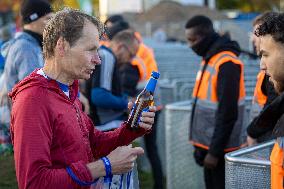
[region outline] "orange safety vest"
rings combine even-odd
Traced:
[[[217,86],[219,69],[221,65],[227,62],[232,62],[240,66],[241,70],[240,84],[238,106],[238,119],[236,122],[228,143],[226,147],[225,151],[231,151],[237,149],[242,145],[244,138],[244,133],[245,129],[242,128],[243,122],[243,116],[245,109],[244,99],[245,99],[244,71],[243,64],[237,57],[235,54],[229,51],[223,51],[211,57],[201,79],[202,71],[205,61],[203,60],[201,64],[201,68],[198,72],[195,85],[192,96],[197,99],[193,116],[192,126],[191,124],[190,129],[190,140],[194,145],[208,150],[212,139],[215,127],[215,116],[218,106]]]
[[[267,96],[262,92],[261,87],[265,77],[265,73],[266,72],[263,71],[259,72],[259,73],[257,77],[257,81],[256,86],[254,92],[254,97],[253,101],[258,104],[262,107],[263,107],[267,100]]]
[[[132,60],[131,64],[135,66],[137,66],[139,73],[139,82],[137,88],[140,89],[144,88],[144,87],[146,83],[145,82],[150,79],[152,71],[158,71],[158,69],[156,61],[154,55],[153,50],[145,45],[142,41],[142,38],[140,34],[141,33],[135,32],[135,35],[138,41],[140,42],[138,50],[136,54],[136,57]],[[161,110],[163,107],[160,102],[159,88],[158,86],[154,96],[155,102],[155,103],[157,110]]]
[[[102,45],[108,47],[110,46],[110,42],[107,40],[100,40],[99,43],[101,47]]]
[[[257,76],[257,80],[256,87],[255,87],[253,99],[251,108],[249,118],[251,122],[260,112],[263,108],[263,107],[267,100],[267,96],[263,94],[262,89],[262,84],[264,80],[265,76],[265,72],[261,70]]]
[[[282,189],[284,188],[283,186],[284,170],[283,165],[284,167],[283,161],[284,163],[284,151],[283,153],[284,147],[284,138],[282,137],[278,138],[277,138],[270,157],[271,165],[271,189]]]
[[[138,50],[136,54],[136,57],[134,57],[131,63],[132,65],[137,66],[139,73],[139,81],[141,82],[146,81],[149,79],[150,79],[152,71],[158,71],[157,63],[156,62],[154,56],[153,50],[145,45],[142,41],[142,39],[141,35],[137,32],[135,32],[135,35],[137,39],[140,43]],[[100,45],[105,45],[103,46],[109,47],[109,41],[107,40],[101,40],[100,43]]]
[[[151,76],[152,71],[158,71],[157,63],[156,63],[152,49],[151,49],[144,44],[142,43],[140,43],[136,56],[132,61],[131,64],[137,66],[139,71],[140,81],[144,81],[149,79]]]

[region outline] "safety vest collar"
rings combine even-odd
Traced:
[[[205,72],[209,73],[210,76],[209,76],[207,92],[206,99],[210,101],[213,93],[213,88],[212,77],[216,75],[217,74],[219,70],[219,66],[226,61],[224,61],[224,58],[228,58],[232,60],[233,62],[241,64],[241,62],[239,61],[234,53],[228,51],[224,51],[212,57],[211,60],[209,60],[208,64],[205,70]],[[203,59],[200,69],[201,70],[205,63],[205,62]],[[201,75],[201,73],[197,73],[200,75]],[[199,95],[197,94],[196,94],[197,96]]]

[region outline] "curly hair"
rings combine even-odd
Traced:
[[[278,13],[270,11],[266,11],[268,12],[264,12],[264,13],[257,16],[255,18],[253,21],[253,26],[260,25],[263,23],[266,18],[270,16],[277,15]]]
[[[56,13],[48,23],[45,28],[43,34],[43,54],[45,58],[49,58],[53,56],[54,56],[54,49],[56,45],[59,38],[62,37],[71,45],[69,46],[73,46],[81,36],[86,19],[87,20],[94,24],[98,30],[100,37],[103,32],[104,28],[101,22],[96,18],[74,9],[68,8],[64,8],[64,9]]]
[[[284,14],[282,13],[278,13],[274,12],[273,14],[270,14],[266,16],[263,20],[263,23],[256,29],[255,34],[256,36],[261,37],[259,36],[271,35],[273,39],[277,42],[283,43],[284,45]]]

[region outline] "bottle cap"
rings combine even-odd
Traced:
[[[158,72],[153,71],[151,75],[153,78],[158,79],[160,77],[160,73]]]

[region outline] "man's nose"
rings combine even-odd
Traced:
[[[91,60],[92,63],[96,65],[97,65],[101,64],[101,60],[97,52],[95,55],[94,54]]]
[[[265,71],[267,68],[265,63],[261,58],[260,63],[260,69]]]

